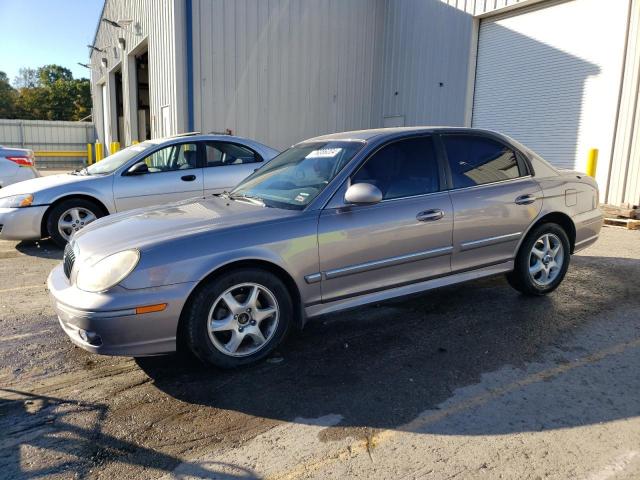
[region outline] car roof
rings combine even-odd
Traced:
[[[193,133],[189,134],[184,134],[166,137],[163,137],[145,140],[146,143],[159,144],[183,140],[188,141],[190,140],[195,141],[209,140],[216,141],[233,141],[245,143],[260,143],[255,140],[238,136],[222,134],[208,134]]]
[[[468,133],[489,133],[494,134],[498,133],[489,130],[473,128],[445,126],[418,126],[414,127],[401,127],[383,128],[362,130],[342,132],[324,135],[308,139],[301,143],[309,142],[338,140],[347,141],[369,141],[386,137],[390,138],[399,135],[414,133],[429,133],[437,131]]]

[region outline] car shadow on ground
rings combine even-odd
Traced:
[[[399,429],[426,411],[446,408],[448,398],[474,394],[457,390],[483,382],[498,388],[517,382],[502,393],[516,396],[512,409],[489,402],[467,420],[431,422],[422,431],[450,434],[497,434],[588,425],[640,415],[640,380],[633,375],[640,367],[640,349],[633,345],[619,354],[589,360],[593,353],[640,336],[640,331],[633,321],[622,324],[615,337],[611,332],[593,333],[594,338],[571,344],[571,339],[580,332],[591,329],[597,317],[626,304],[638,307],[640,299],[628,280],[640,275],[640,260],[574,256],[567,280],[557,291],[547,297],[527,298],[512,291],[503,278],[487,279],[312,321],[302,332],[293,334],[276,356],[255,366],[229,371],[206,368],[188,355],[135,359],[160,390],[181,401],[285,421],[302,421],[333,413],[343,416],[339,427],[355,427]],[[521,389],[518,381],[528,381]]]
[[[31,241],[22,241],[15,245],[15,249],[19,252],[25,255],[41,258],[62,260],[63,254],[63,249],[50,239],[43,239],[45,240]]]
[[[16,399],[0,401],[0,421],[6,441],[0,440],[1,449],[0,458],[6,478],[38,478],[72,471],[75,478],[90,478],[96,468],[108,462],[121,462],[129,465],[171,473],[179,464],[182,472],[195,478],[214,478],[222,480],[260,480],[254,472],[241,466],[218,462],[185,462],[181,459],[116,437],[103,431],[109,407],[102,403],[77,401],[0,388],[1,393],[10,395]],[[57,462],[52,466],[22,465],[20,449],[29,448],[57,452]],[[78,414],[90,419],[84,427],[77,424]],[[12,424],[11,418],[21,418],[20,424]]]

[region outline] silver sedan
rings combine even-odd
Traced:
[[[124,149],[89,167],[66,174],[32,179],[14,184],[0,190],[0,239],[26,240],[50,237],[61,246],[65,245],[73,234],[98,218],[112,213],[218,193],[231,188],[277,154],[277,151],[252,140],[232,136],[187,134],[164,139],[150,140]]]
[[[581,173],[557,170],[529,149],[503,135],[483,130],[444,128],[405,128],[351,132],[318,137],[293,146],[240,183],[232,192],[203,200],[120,214],[100,220],[78,233],[65,251],[63,264],[53,270],[47,282],[62,327],[74,343],[94,353],[138,356],[170,352],[184,344],[206,363],[229,368],[260,360],[276,348],[292,327],[302,327],[308,318],[492,275],[505,274],[513,287],[527,296],[550,294],[563,280],[573,253],[597,241],[602,222],[596,182]]]

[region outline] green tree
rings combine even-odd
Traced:
[[[64,82],[73,80],[72,72],[68,69],[58,65],[46,65],[38,69],[38,75],[40,82],[40,86],[49,86],[59,81],[64,81]]]
[[[5,72],[0,71],[0,118],[13,118],[15,114],[15,105],[17,93],[11,85]]]
[[[15,106],[15,118],[21,119],[38,120],[46,120],[51,119],[49,113],[49,98],[47,90],[41,87],[35,87],[33,88],[22,88],[18,90]]]
[[[46,65],[36,70],[27,68],[20,69],[19,73],[14,82],[19,89],[15,90],[5,81],[13,93],[14,100],[11,109],[7,110],[6,118],[34,119],[47,120],[80,120],[88,116],[91,110],[91,94],[90,83],[88,79],[74,79],[70,70],[58,65]],[[0,97],[0,104],[5,97],[10,98],[10,93]],[[0,95],[2,95],[2,88],[0,84]],[[0,117],[6,116],[0,113]]]
[[[38,70],[31,68],[20,68],[18,75],[14,79],[13,86],[16,88],[33,88],[39,85],[39,81]]]

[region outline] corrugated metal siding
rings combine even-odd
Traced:
[[[627,43],[626,62],[619,108],[615,141],[611,164],[611,170],[607,192],[606,203],[618,205],[625,202],[640,206],[640,0],[633,0],[631,5],[629,31]],[[608,158],[601,158],[599,162],[608,161]]]
[[[194,30],[195,128],[204,131],[223,131],[228,128],[237,134],[252,137],[275,147],[284,148],[302,139],[322,133],[374,126],[381,114],[374,93],[378,82],[382,51],[384,0],[315,0],[194,0],[193,24]]]
[[[519,0],[387,0],[385,31],[384,65],[383,82],[379,93],[383,99],[383,116],[389,118],[402,118],[404,125],[463,125],[465,120],[466,92],[469,75],[469,61],[473,29],[473,16],[519,3]]]
[[[102,120],[100,90],[96,85],[108,81],[107,70],[111,71],[118,65],[122,66],[123,60],[139,44],[146,39],[148,43],[151,122],[152,137],[160,136],[160,108],[169,104],[171,113],[171,126],[173,133],[183,132],[186,127],[185,75],[186,71],[184,48],[184,0],[106,0],[103,17],[111,20],[128,19],[140,23],[140,33],[136,32],[134,25],[123,28],[117,28],[101,22],[97,33],[95,47],[107,49],[106,53],[94,52],[91,56],[94,111],[94,117],[100,139],[104,141]],[[124,55],[118,46],[118,37],[126,38],[126,51]],[[107,57],[108,65],[106,70],[100,66],[102,57]],[[127,123],[125,130],[131,128]],[[122,84],[126,83],[125,77]]]
[[[85,152],[87,143],[93,143],[95,139],[95,128],[92,123],[82,122],[25,120],[14,120],[0,119],[0,144],[8,147],[27,148],[37,151],[78,151]],[[37,161],[38,166],[50,166],[76,164],[82,163],[85,157],[44,157],[38,156]]]
[[[607,10],[603,11],[599,0],[574,0],[569,2],[548,2],[535,9],[508,16],[482,20],[480,27],[473,112],[473,126],[498,130],[511,136],[535,150],[557,167],[585,170],[588,149],[598,148],[603,159],[607,159],[610,154],[621,69],[624,32],[620,27],[626,24],[627,0],[616,0],[609,2]],[[607,162],[603,160],[598,171],[598,183],[605,186],[607,177]]]

